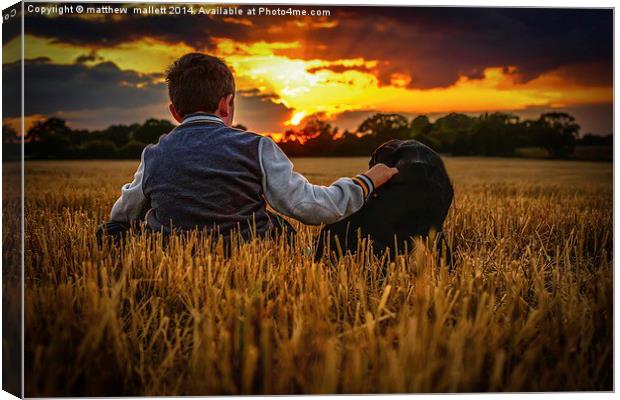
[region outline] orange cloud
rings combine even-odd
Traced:
[[[32,126],[38,122],[45,120],[47,117],[43,115],[35,114],[37,115],[32,115],[24,117],[24,130],[27,132]],[[13,118],[5,117],[3,120],[3,124],[9,125],[11,127],[21,136],[21,118],[17,117]]]
[[[346,111],[368,110],[415,113],[475,112],[509,110],[518,110],[536,106],[556,107],[579,104],[596,104],[612,101],[612,89],[606,86],[587,86],[568,79],[558,72],[547,73],[525,83],[514,67],[489,67],[477,78],[462,76],[452,86],[428,89],[410,88],[409,83],[413,77],[399,73],[391,74],[391,85],[381,85],[373,69],[378,64],[377,60],[354,59],[333,61],[292,59],[275,53],[276,49],[299,46],[298,42],[270,44],[262,42],[251,45],[244,45],[239,53],[232,51],[234,44],[227,40],[220,40],[216,52],[234,66],[240,89],[258,88],[260,93],[274,94],[275,101],[295,110],[287,125],[296,125],[306,115],[322,113],[330,117]]]

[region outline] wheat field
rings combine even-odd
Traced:
[[[456,261],[451,271],[423,241],[394,259],[376,259],[366,246],[334,263],[326,259],[316,263],[310,254],[318,228],[293,223],[300,233],[292,245],[285,240],[261,240],[235,245],[230,258],[223,258],[222,247],[203,237],[172,238],[166,247],[156,235],[129,238],[120,248],[96,246],[94,228],[105,220],[122,184],[131,181],[137,162],[28,162],[26,167],[25,306],[25,396],[51,396],[366,393],[613,390],[612,164],[600,163],[464,158],[449,158],[445,161],[455,187],[455,200],[445,227]],[[359,158],[294,160],[297,169],[315,183],[324,184],[363,171],[368,160]],[[2,238],[9,246],[15,239],[6,228]]]

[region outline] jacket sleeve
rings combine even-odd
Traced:
[[[144,172],[144,151],[143,151],[140,164],[135,174],[132,182],[122,186],[120,196],[116,201],[112,208],[110,215],[110,220],[117,222],[129,223],[136,220],[143,220],[149,207],[149,201],[144,195],[142,188],[142,184]]]
[[[334,223],[349,216],[359,210],[363,205],[373,189],[372,181],[364,175],[359,175],[353,178],[341,178],[337,180],[330,186],[313,185],[303,176],[293,170],[293,164],[272,139],[265,137],[259,142],[259,156],[262,173],[262,185],[265,198],[269,205],[277,211],[285,215],[296,219],[306,224],[313,225]]]

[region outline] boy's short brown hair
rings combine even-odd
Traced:
[[[198,111],[211,112],[217,110],[219,102],[222,98],[235,92],[235,84],[232,72],[222,60],[216,57],[201,53],[188,53],[175,61],[166,72],[166,79],[170,100],[181,117]]]

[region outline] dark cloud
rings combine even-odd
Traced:
[[[255,98],[266,101],[268,100],[275,101],[280,98],[274,93],[261,93],[259,89],[255,88],[250,89],[237,90],[237,95],[246,98]]]
[[[379,61],[377,74],[382,84],[389,84],[392,73],[405,73],[412,76],[410,86],[420,88],[445,87],[451,85],[462,75],[478,79],[486,67],[517,66],[520,78],[526,81],[552,70],[571,65],[598,63],[607,67],[607,85],[611,84],[613,15],[611,9],[494,8],[412,7],[327,7],[333,15],[323,19],[260,16],[244,18],[244,23],[231,23],[231,18],[201,15],[129,15],[123,18],[87,19],[68,15],[52,18],[31,14],[26,21],[26,33],[51,38],[59,42],[85,45],[93,48],[111,46],[148,37],[172,43],[183,43],[201,50],[211,49],[214,37],[227,38],[242,42],[300,40],[302,48],[281,50],[280,53],[306,59],[317,58],[331,60],[360,57]]]
[[[25,61],[25,93],[26,115],[38,114],[51,115],[60,112],[68,112],[100,108],[115,108],[122,109],[143,107],[150,104],[165,103],[166,99],[166,88],[164,83],[154,82],[158,75],[145,75],[119,69],[114,63],[108,62],[100,63],[91,67],[79,64],[71,65],[58,65],[50,63],[48,59],[42,58]],[[3,65],[3,80],[18,80],[21,72],[19,63]],[[10,106],[7,116],[14,117],[19,115],[19,108]],[[8,96],[20,97],[18,93]]]
[[[3,103],[2,112],[2,118],[15,117],[21,115],[21,86],[22,82],[20,70],[21,61],[10,63],[3,63],[2,68],[2,82],[3,86],[2,93],[2,99]],[[9,41],[6,37],[17,36],[21,33],[21,18],[18,17],[21,13],[21,3],[18,3],[2,11],[3,19],[2,27],[3,37],[3,45]],[[9,59],[18,60],[21,58],[21,47],[15,47],[3,46],[3,58],[5,60]],[[6,73],[9,71],[15,71],[15,73]],[[4,21],[5,15],[7,19]]]
[[[21,62],[17,60],[17,62],[2,64],[2,84],[3,82],[2,97],[3,104],[2,111],[2,118],[13,118],[21,115],[21,84],[22,80],[21,73]]]
[[[251,29],[247,26],[240,24],[228,23],[220,18],[213,18],[207,15],[192,15],[188,16],[178,15],[131,15],[121,18],[106,16],[100,19],[89,19],[68,15],[51,18],[37,14],[29,14],[25,21],[25,33],[36,36],[50,38],[57,42],[86,46],[93,48],[109,47],[141,39],[147,37],[171,43],[183,43],[198,49],[207,49],[211,47],[213,37],[223,36],[242,41],[248,40],[251,35]]]
[[[575,83],[579,83],[590,86],[610,86],[613,82],[613,70],[611,62],[597,61],[592,62],[576,64],[564,66],[558,69],[557,72],[566,82]]]
[[[342,73],[346,71],[352,70],[369,73],[374,70],[365,66],[347,66],[340,64],[335,65],[323,66],[306,69],[310,73],[314,73],[319,71],[324,70],[330,71],[336,73]]]
[[[595,62],[604,63],[610,72],[612,68],[613,46],[613,21],[612,10],[590,9],[462,8],[384,7],[342,7],[336,15],[339,24],[331,30],[312,30],[307,33],[305,49],[298,51],[309,58],[318,57],[333,59],[362,57],[380,61],[380,79],[387,84],[392,73],[409,73],[412,77],[411,86],[420,88],[443,87],[453,84],[460,75],[479,77],[486,66],[516,66],[522,79],[526,81],[563,66]]]
[[[75,63],[79,64],[83,64],[89,62],[105,61],[104,60],[101,56],[100,56],[95,53],[96,52],[91,52],[91,53],[78,56],[75,60]]]
[[[2,10],[2,16],[3,20],[2,25],[2,41],[3,45],[7,43],[14,38],[19,36],[21,33],[21,2]]]

